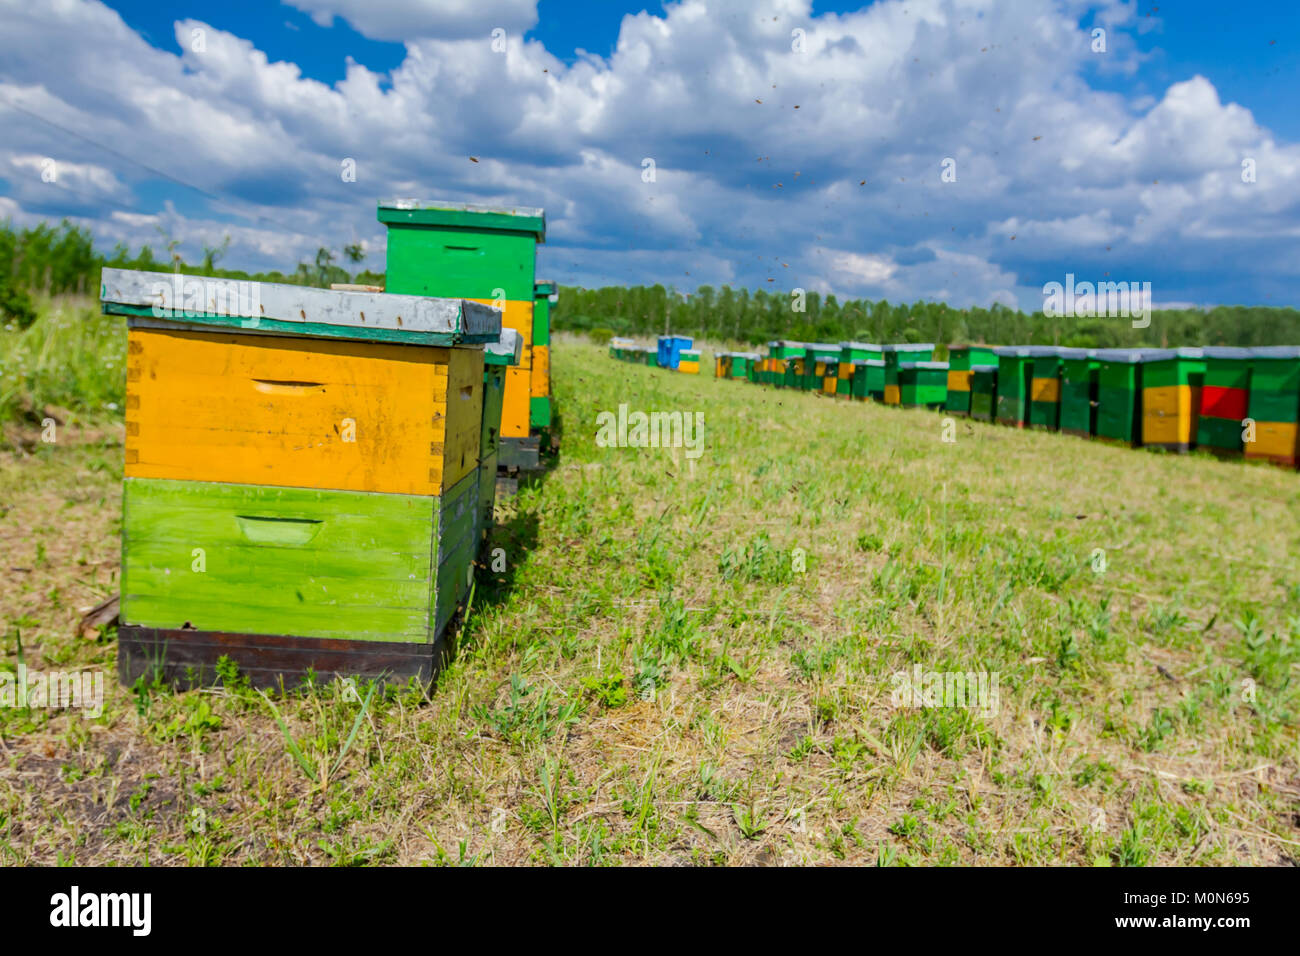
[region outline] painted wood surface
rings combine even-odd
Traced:
[[[530,415],[529,396],[530,369],[512,367],[507,370],[501,422],[501,433],[503,437],[514,438],[528,437],[530,429],[529,419]]]
[[[464,474],[463,458],[476,459],[482,395],[482,349],[415,348],[384,344],[141,329],[128,332],[126,476],[426,495],[438,494]]]
[[[131,625],[390,642],[430,641],[432,568],[437,546],[441,501],[432,497],[129,478],[124,483],[123,528],[122,621]]]

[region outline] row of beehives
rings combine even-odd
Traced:
[[[610,340],[610,355],[621,360],[691,374],[699,374],[701,351],[693,348],[693,341],[690,337],[671,335],[659,336],[654,348],[638,346],[632,339],[615,337]]]
[[[950,345],[947,362],[933,362],[933,344],[876,345],[854,342],[823,344],[777,341],[768,344],[768,353],[716,352],[715,376],[908,407],[930,407],[1010,425],[1056,430],[1128,444],[1182,451],[1201,448],[1225,455],[1241,454],[1294,467],[1300,458],[1300,347],[1136,349],[1086,349],[1045,346],[998,347]]]
[[[219,658],[227,657],[258,685],[314,675],[431,677],[451,622],[465,605],[492,521],[498,470],[535,467],[550,418],[548,305],[555,285],[534,280],[535,246],[545,238],[543,211],[399,200],[379,205],[379,219],[388,226],[385,291],[348,286],[329,289],[105,269],[101,295],[104,312],[127,317],[128,349],[119,670],[125,683],[157,672],[169,680],[211,681]]]

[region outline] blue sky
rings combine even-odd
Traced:
[[[720,0],[638,4],[524,0],[195,0],[176,3],[0,0],[0,123],[12,134],[0,143],[0,214],[23,224],[69,215],[109,243],[178,240],[189,257],[231,235],[227,264],[290,268],[322,246],[362,240],[372,265],[382,265],[384,236],[373,215],[377,197],[412,194],[545,206],[549,228],[538,266],[565,284],[650,283],[816,289],[847,296],[1039,307],[1042,284],[1065,276],[1152,281],[1156,302],[1296,304],[1300,275],[1300,15],[1293,3],[1085,3],[1074,0],[891,0],[867,5],[789,0]],[[1090,49],[1094,27],[1106,29],[1106,50]],[[47,159],[59,165],[56,183],[40,177]],[[356,182],[338,176],[345,160],[356,163]],[[491,48],[492,30],[504,30],[505,45]]]

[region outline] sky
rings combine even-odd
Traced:
[[[1077,0],[883,0],[867,4],[802,0],[694,0],[641,4],[555,0],[0,0],[0,216],[22,226],[66,217],[91,229],[102,245],[176,242],[191,262],[231,237],[222,266],[290,270],[321,247],[363,242],[368,266],[382,271],[386,236],[374,213],[377,199],[404,196],[544,207],[548,239],[538,252],[538,274],[568,285],[663,284],[686,292],[704,284],[882,299],[1041,309],[1045,283],[1075,280],[1150,282],[1156,305],[1300,305],[1300,3],[1084,2]]]

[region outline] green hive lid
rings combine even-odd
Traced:
[[[558,301],[558,287],[554,280],[548,280],[540,279],[535,281],[534,286],[534,299],[546,298],[553,302]]]
[[[1000,357],[1027,357],[1033,354],[1028,346],[1005,346],[1001,347],[996,347],[992,350],[994,354]]]
[[[378,220],[386,224],[407,224],[460,227],[475,229],[495,229],[533,234],[539,243],[545,243],[545,213],[541,207],[501,206],[473,203],[459,203],[450,201],[398,198],[379,201]]]
[[[1061,350],[1059,346],[1039,345],[1022,346],[1023,354],[1029,357],[1050,357],[1059,356]]]
[[[881,345],[877,344],[855,342],[850,341],[840,343],[840,349],[875,350],[877,351],[881,349]]]
[[[1149,362],[1165,361],[1178,359],[1195,360],[1203,358],[1203,348],[1181,347],[1169,349],[1145,349],[1142,361]]]
[[[899,363],[899,369],[905,369],[945,370],[949,369],[949,362],[920,361],[918,362],[903,362]]]
[[[882,351],[889,352],[908,352],[931,351],[935,348],[932,343],[904,343],[898,344],[882,345]]]
[[[1268,359],[1300,359],[1300,346],[1269,346],[1267,347],[1255,347],[1250,350],[1253,358]]]
[[[795,348],[799,349],[808,347],[806,343],[792,340],[774,340],[767,343],[768,349],[781,348]]]
[[[461,299],[326,289],[286,284],[109,268],[102,269],[101,301],[103,313],[129,316],[137,327],[192,328],[219,326],[226,330],[254,334],[292,334],[417,344],[448,345],[497,341],[502,330],[500,309]]]
[[[859,359],[853,361],[851,364],[855,366],[870,367],[882,367],[886,364],[883,359]]]
[[[683,357],[693,357],[698,358],[701,354],[700,350],[696,349],[684,349],[679,353]]]
[[[1098,350],[1092,349],[1065,347],[1057,348],[1057,353],[1062,359],[1071,360],[1090,359],[1095,358]]]
[[[502,328],[499,341],[486,343],[484,347],[484,358],[486,364],[515,366],[521,365],[523,352],[523,340],[518,331],[510,328]]]
[[[1255,350],[1249,348],[1237,347],[1211,346],[1202,349],[1203,356],[1208,359],[1245,360],[1254,357]]]

